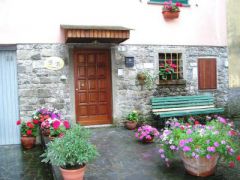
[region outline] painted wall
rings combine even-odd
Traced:
[[[92,1],[84,0],[33,0],[0,0],[0,44],[15,43],[56,43],[63,42],[63,35],[60,28],[60,24],[83,25],[118,25],[132,28],[131,34],[131,38],[124,43],[129,44],[150,44],[173,45],[201,45],[226,46],[226,0],[189,0],[190,7],[185,7],[181,8],[181,13],[179,18],[168,22],[164,20],[161,11],[162,5],[152,5],[148,4],[148,0],[90,0]]]
[[[240,1],[232,0],[228,0],[227,12],[228,16],[227,18],[228,40],[228,49],[229,69],[229,86],[230,88],[229,93],[229,97],[228,110],[230,115],[235,116],[239,116],[240,114],[240,63],[239,59],[240,55],[240,28],[239,24],[240,20],[240,12],[238,8],[240,5]]]
[[[228,38],[229,58],[229,78],[230,86],[231,88],[235,88],[240,87],[240,63],[239,59],[240,55],[240,28],[239,24],[240,20],[240,12],[238,7],[240,7],[240,1],[233,0],[229,0],[228,3],[228,21],[227,25],[228,29]]]

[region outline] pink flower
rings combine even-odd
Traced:
[[[70,128],[70,124],[66,119],[63,123],[66,129],[69,129]]]
[[[178,2],[176,2],[176,6],[178,7],[182,7],[182,3]]]
[[[192,151],[190,150],[192,149],[188,146],[184,146],[183,149],[184,152]]]
[[[53,127],[55,130],[58,129],[61,123],[59,120],[55,120],[53,123]]]
[[[234,162],[232,160],[229,164],[230,169],[231,168],[234,168],[235,166]]]

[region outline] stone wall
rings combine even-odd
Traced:
[[[150,98],[154,96],[165,96],[188,95],[212,93],[215,97],[217,106],[224,107],[226,106],[228,99],[228,78],[227,55],[227,47],[207,47],[197,46],[193,47],[185,46],[155,46],[133,45],[123,45],[120,47],[116,47],[114,54],[115,59],[112,60],[114,67],[113,81],[115,81],[117,86],[114,93],[116,95],[114,98],[115,110],[114,117],[118,122],[119,119],[124,120],[128,113],[133,110],[138,110],[144,114],[148,114],[151,108],[150,103]],[[137,73],[145,69],[146,70],[153,74],[157,72],[159,67],[158,58],[158,53],[182,53],[184,77],[186,81],[186,85],[155,85],[153,89],[150,90],[145,87],[142,91],[136,79]],[[198,88],[197,59],[200,57],[213,57],[217,59],[217,89],[212,91],[199,91]],[[132,68],[126,68],[124,64],[124,56],[133,56],[135,59],[135,66]],[[117,74],[118,69],[124,69],[124,76],[118,76]],[[158,78],[155,82],[158,83]]]
[[[227,51],[226,47],[206,47],[198,46],[194,47],[184,46],[167,46],[145,45],[122,45],[107,47],[111,48],[112,70],[113,107],[113,119],[114,123],[119,123],[124,120],[129,112],[135,109],[146,115],[150,113],[151,107],[150,102],[150,98],[154,96],[165,96],[188,95],[210,93],[214,95],[216,99],[217,105],[222,107],[226,105],[228,100],[228,80]],[[60,110],[65,117],[74,121],[75,116],[74,103],[73,67],[72,62],[72,50],[77,47],[80,48],[85,46],[58,44],[19,44],[17,47],[17,59],[20,117],[25,118],[30,117],[33,111],[43,106],[47,106],[54,107]],[[146,70],[153,74],[157,74],[159,65],[158,58],[158,53],[174,53],[182,53],[184,73],[183,75],[187,84],[179,85],[157,85],[158,78],[152,89],[142,88],[136,78],[138,72]],[[218,86],[217,90],[211,91],[198,91],[197,63],[198,57],[216,57],[217,61]],[[56,71],[49,70],[44,67],[44,59],[53,56],[57,56],[64,59],[65,65],[63,69]],[[135,57],[135,66],[132,68],[126,68],[124,63],[126,55]],[[118,76],[118,70],[123,68],[123,76]],[[66,74],[67,80],[65,81],[59,77]]]
[[[65,44],[18,44],[17,47],[17,62],[19,98],[20,116],[22,118],[29,118],[35,110],[41,107],[52,107],[56,108],[61,111],[65,118],[71,118],[70,113],[70,102],[69,77],[69,63],[68,50]],[[50,56],[55,56],[63,58],[65,62],[65,65],[63,69],[57,71],[49,70],[44,67],[44,60],[48,57],[52,57]],[[60,79],[62,75],[68,76],[66,81]]]

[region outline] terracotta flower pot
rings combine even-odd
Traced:
[[[142,73],[138,73],[140,74],[137,74],[137,79],[139,80],[139,84],[142,85],[146,84],[145,83],[146,77],[146,75]]]
[[[189,157],[188,157],[182,152],[181,151],[180,156],[184,164],[184,166],[187,172],[192,175],[195,176],[206,177],[214,174],[215,172],[217,162],[219,158],[219,155],[217,154],[213,155],[210,160],[204,157],[200,157],[197,159]]]
[[[130,130],[132,130],[136,129],[137,125],[137,122],[131,121],[126,121],[125,123],[125,127]]]
[[[180,11],[173,12],[169,11],[162,11],[162,13],[165,19],[174,19],[179,17]]]
[[[29,149],[33,148],[36,142],[36,137],[34,137],[22,136],[21,139],[21,143],[23,147],[23,148],[28,149]]]
[[[83,167],[78,169],[71,170],[65,169],[64,169],[60,167],[60,170],[64,180],[83,180],[84,175],[86,166]]]

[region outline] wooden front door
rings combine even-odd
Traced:
[[[76,121],[82,125],[87,125],[108,124],[112,123],[112,115],[111,82],[111,75],[110,56],[108,50],[79,50],[74,52],[74,57],[75,91]]]

